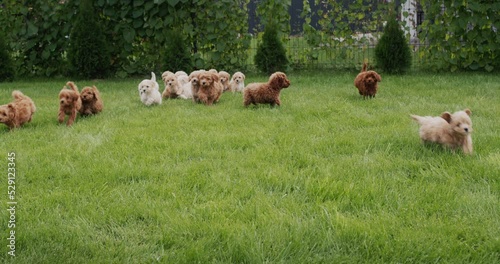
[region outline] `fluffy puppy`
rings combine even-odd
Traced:
[[[91,87],[88,86],[83,88],[80,94],[80,97],[82,102],[82,106],[79,111],[82,116],[94,115],[95,114],[100,113],[103,109],[103,103],[99,91],[95,85]]]
[[[78,113],[82,106],[82,102],[77,86],[72,82],[67,82],[59,94],[59,100],[60,106],[58,116],[58,121],[60,124],[64,122],[65,116],[68,115],[69,117],[67,122],[67,126],[71,126],[74,122]],[[67,87],[68,86],[72,89],[68,89]]]
[[[354,81],[354,85],[358,88],[359,94],[363,96],[363,98],[369,97],[370,98],[375,97],[376,94],[378,89],[378,82],[381,82],[381,77],[377,72],[373,71],[367,71],[367,63],[365,62],[361,71],[356,77]]]
[[[32,121],[32,117],[36,110],[35,104],[30,98],[19,91],[16,90],[11,93],[14,101],[8,104],[0,106],[0,123],[2,123],[9,127],[10,130],[17,128],[28,122]]]
[[[223,89],[223,92],[229,91],[230,86],[229,88],[230,77],[231,77],[229,73],[225,71],[220,71],[218,72],[219,78],[219,80],[222,85]]]
[[[218,74],[213,72],[207,71],[209,72],[201,72],[198,77],[199,79],[199,88],[197,93],[199,102],[200,102],[206,105],[212,105],[213,103],[218,101],[222,92],[222,84],[220,83]]]
[[[270,77],[268,83],[251,83],[244,88],[243,93],[244,101],[243,103],[245,107],[251,104],[257,105],[258,104],[270,104],[272,107],[276,105],[281,106],[280,95],[280,91],[284,88],[289,88],[290,82],[285,73],[281,72],[274,72]]]
[[[470,118],[471,112],[468,108],[464,110],[456,112],[452,114],[445,112],[437,117],[425,116],[411,115],[412,119],[418,122],[420,126],[419,134],[422,142],[434,142],[450,148],[454,150],[461,147],[465,154],[472,154],[473,149],[471,136],[472,128],[472,122]]]
[[[188,76],[186,72],[182,71],[179,71],[175,72],[175,74],[176,77],[183,76]]]
[[[164,98],[168,98],[172,99],[177,98],[182,91],[181,90],[182,88],[178,81],[177,77],[174,73],[170,72],[167,71],[162,74],[162,78],[165,85],[165,89],[162,94],[163,99]]]
[[[182,87],[183,86],[189,82],[189,77],[186,72],[182,71],[178,71],[175,73],[175,77],[176,76],[180,86]]]
[[[229,84],[230,89],[233,93],[236,92],[242,92],[245,86],[244,84],[245,76],[244,74],[240,72],[235,72],[237,73],[234,73]]]
[[[204,72],[206,71],[202,70],[198,70],[190,73],[189,78],[189,82],[192,94],[193,102],[198,103],[200,102],[198,95],[199,90],[200,88],[199,79],[199,75]],[[187,90],[190,87],[186,87]]]
[[[149,106],[153,104],[161,104],[162,102],[162,97],[159,91],[159,86],[157,82],[156,81],[156,77],[153,71],[152,73],[151,71],[152,77],[150,80],[146,79],[140,82],[138,86],[138,89],[141,100],[146,106]]]

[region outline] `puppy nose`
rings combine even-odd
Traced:
[[[468,132],[470,130],[468,128],[464,128],[465,132]]]

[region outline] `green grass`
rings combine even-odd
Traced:
[[[101,91],[106,109],[100,115],[77,120],[72,128],[57,124],[58,92],[66,81],[0,83],[1,104],[9,102],[12,89],[19,89],[34,99],[38,109],[33,121],[21,129],[9,132],[5,126],[0,127],[1,181],[2,185],[0,223],[2,239],[0,262],[36,263],[391,263],[496,263],[500,258],[500,135],[500,76],[484,74],[464,74],[384,76],[376,99],[362,100],[353,85],[354,73],[330,73],[290,73],[291,87],[282,91],[282,107],[272,109],[267,106],[243,108],[241,95],[224,94],[219,104],[209,107],[182,100],[165,101],[163,105],[149,108],[142,105],[136,90],[138,80],[114,80],[94,82]],[[474,154],[467,156],[435,146],[420,145],[417,126],[408,114],[437,115],[444,111],[456,111],[467,107],[472,109]],[[16,258],[7,255],[8,212],[7,207],[7,154],[10,150],[16,152]],[[245,82],[264,81],[267,77],[250,75]],[[80,88],[93,82],[77,81]]]

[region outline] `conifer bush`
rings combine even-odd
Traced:
[[[103,29],[99,20],[99,14],[95,11],[91,0],[82,0],[80,4],[80,8],[75,20],[73,26],[70,36],[70,42],[67,54],[70,65],[71,74],[78,77],[91,79],[94,78],[103,78],[109,76],[111,66],[109,49]]]
[[[377,66],[385,72],[390,73],[404,73],[411,65],[411,51],[404,33],[394,15],[391,15],[388,20],[381,37],[375,48],[375,58]]]
[[[189,48],[181,32],[174,30],[170,30],[167,34],[163,58],[164,68],[174,72],[179,70],[186,71],[190,71],[193,66],[191,54]]]
[[[14,68],[13,61],[10,55],[8,46],[6,42],[5,34],[4,33],[0,31],[0,82],[8,81],[12,81],[14,77]]]
[[[283,44],[279,38],[277,26],[271,23],[266,26],[263,36],[262,42],[258,46],[254,61],[257,68],[264,73],[271,74],[277,71],[285,71],[287,67],[289,62],[286,55],[286,51]]]

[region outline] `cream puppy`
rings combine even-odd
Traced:
[[[138,86],[139,94],[142,102],[147,106],[148,106],[155,104],[161,104],[162,102],[162,97],[159,91],[159,85],[156,81],[156,77],[154,72],[152,72],[152,77],[150,80],[146,79],[140,82]]]
[[[240,72],[235,72],[237,73],[234,73],[229,84],[229,88],[233,93],[236,92],[242,92],[245,86],[244,82],[245,78],[245,76],[244,74]]]
[[[218,72],[219,78],[219,80],[222,85],[223,89],[223,92],[229,91],[230,89],[229,83],[230,81],[230,74],[228,72],[224,71],[220,71]]]
[[[411,116],[420,126],[419,134],[422,141],[425,142],[432,142],[440,144],[450,148],[454,150],[458,148],[461,148],[465,154],[472,154],[473,149],[471,136],[472,128],[472,122],[470,118],[471,112],[468,108],[464,110],[456,112],[452,114],[445,112],[438,117],[411,115]]]

